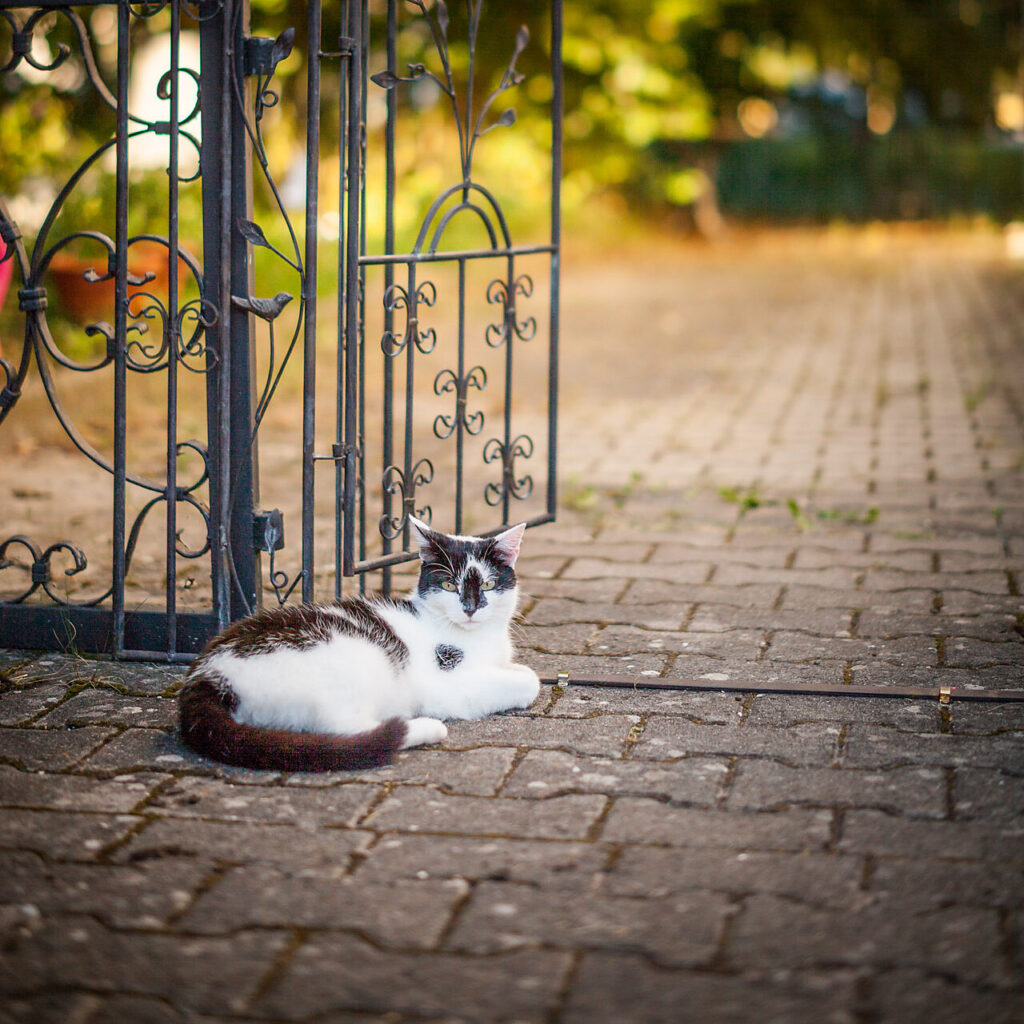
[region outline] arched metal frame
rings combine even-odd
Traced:
[[[23,61],[44,73],[60,67],[74,48],[63,44],[48,65],[33,56],[33,33],[46,15],[67,19],[89,86],[116,117],[115,135],[87,158],[60,191],[30,250],[7,206],[0,206],[1,259],[14,261],[25,334],[20,356],[0,355],[0,424],[14,410],[33,359],[54,413],[74,445],[112,479],[112,574],[106,590],[71,601],[53,585],[53,558],[69,559],[68,577],[85,570],[89,553],[71,540],[0,534],[0,581],[21,573],[26,585],[0,603],[0,646],[104,651],[122,658],[188,660],[220,628],[265,602],[337,597],[348,579],[375,572],[386,591],[392,566],[410,559],[409,513],[429,516],[429,487],[441,485],[431,460],[416,451],[425,434],[454,445],[454,529],[463,529],[464,445],[482,433],[482,461],[494,471],[481,496],[501,529],[532,491],[534,472],[520,468],[534,454],[534,438],[513,428],[513,352],[537,333],[538,316],[522,307],[533,297],[534,281],[521,267],[524,257],[548,259],[546,501],[530,526],[554,519],[556,502],[561,138],[561,3],[551,5],[551,165],[550,242],[515,246],[495,190],[474,179],[474,153],[482,135],[514,124],[513,112],[489,113],[495,98],[522,80],[515,63],[530,41],[524,28],[509,42],[508,65],[497,88],[482,99],[474,95],[473,55],[483,15],[481,0],[465,0],[471,73],[457,86],[449,56],[449,16],[444,2],[386,0],[386,67],[370,68],[370,20],[366,1],[341,3],[340,24],[326,26],[321,0],[308,3],[306,225],[318,225],[322,63],[341,66],[337,352],[339,390],[330,452],[317,451],[317,231],[295,232],[269,169],[262,134],[264,112],[277,103],[273,74],[292,49],[292,31],[270,40],[249,35],[248,0],[158,0],[104,4],[0,0],[0,70],[10,71]],[[399,91],[421,78],[432,78],[452,107],[462,178],[441,191],[422,219],[416,242],[408,252],[395,252],[395,145]],[[303,365],[300,554],[290,573],[274,561],[283,544],[283,516],[258,509],[257,436],[287,363],[300,352]],[[106,249],[106,263],[88,271],[86,280],[114,282],[114,323],[86,324],[85,333],[104,339],[104,352],[90,364],[72,361],[52,339],[46,321],[50,261],[78,238]],[[498,259],[505,270],[487,288],[486,300],[500,309],[498,322],[486,326],[486,346],[504,353],[504,413],[494,433],[470,400],[490,382],[466,345],[467,268]],[[161,480],[128,471],[125,403],[134,374],[163,375],[167,399],[165,472]],[[146,122],[128,109],[128,75],[133,23],[162,13],[170,13],[171,63],[157,90],[170,111],[166,121]],[[146,134],[168,138],[167,234],[129,235],[129,139]],[[83,437],[62,405],[51,366],[75,373],[113,373],[113,455],[106,458]],[[84,174],[112,149],[116,159],[114,236],[86,228],[54,239],[53,223]],[[365,182],[367,94],[373,88],[387,94],[384,251],[366,252]],[[126,608],[125,584],[147,515],[161,505],[165,513],[165,608]],[[420,318],[438,299],[430,268],[443,263],[458,273],[457,362],[424,378],[417,364],[437,340]],[[297,318],[286,339],[275,339],[275,321],[293,296],[261,297],[252,270],[254,248],[267,249],[297,277]],[[383,359],[384,385],[380,480],[367,480],[365,365],[370,350]],[[117,82],[109,88],[98,70],[81,10],[102,6],[117,11]],[[333,563],[325,574],[314,545],[317,471],[332,465],[335,512]],[[177,418],[179,378],[185,371],[205,378],[207,438],[181,437]],[[203,193],[203,257],[196,260],[179,238],[179,186],[197,178]],[[434,50],[429,61],[398,73],[396,44],[400,15],[425,19]],[[129,271],[129,252],[140,241],[167,247],[167,297],[160,297]],[[174,587],[180,558],[209,566],[209,609],[181,610]],[[254,175],[277,207],[288,243],[275,245],[251,218]],[[480,249],[444,250],[445,231],[460,213],[478,219],[490,244]],[[178,44],[183,11],[200,28],[201,75],[180,66]],[[415,421],[414,398],[423,387],[453,399],[453,410]],[[178,535],[181,509],[202,517],[206,543],[190,550]],[[186,178],[178,166],[179,142],[196,147],[200,171]],[[384,336],[367,337],[366,304],[381,302]],[[180,109],[180,83],[190,75],[200,96],[193,109]],[[187,450],[200,458],[201,471],[184,480],[177,460]],[[131,522],[126,513],[126,494],[151,494]],[[257,375],[255,321],[270,338]],[[373,268],[384,278],[381,296],[369,294],[366,273]],[[395,414],[395,377],[399,372],[406,407]],[[327,594],[316,586],[317,573],[333,580]],[[337,48],[324,48],[323,38],[339,38]],[[195,128],[202,110],[202,143]]]

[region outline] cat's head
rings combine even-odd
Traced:
[[[486,623],[507,623],[514,614],[518,598],[517,578],[514,569],[526,524],[519,524],[493,537],[483,538],[447,535],[432,530],[414,517],[410,517],[413,536],[419,544],[421,564],[417,592],[423,602],[444,619],[461,628],[474,629]]]

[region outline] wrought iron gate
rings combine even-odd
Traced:
[[[88,124],[110,127],[35,207],[21,194],[6,196],[0,211],[1,265],[14,273],[0,323],[0,646],[106,652],[122,658],[188,659],[217,630],[265,601],[331,599],[347,585],[389,587],[409,553],[409,514],[432,518],[439,529],[483,534],[513,521],[548,522],[555,514],[561,114],[561,8],[556,0],[534,24],[496,35],[479,0],[453,11],[417,0],[303,5],[308,20],[271,38],[250,33],[248,0],[75,3],[0,1],[0,68],[9,98],[31,87],[93,97]],[[544,203],[537,209],[536,183],[516,197],[538,164],[502,151],[482,173],[479,154],[517,121],[513,106],[496,114],[494,103],[513,88],[547,123]],[[305,121],[300,131],[281,117],[281,69],[306,55]],[[148,86],[147,109],[136,107],[135,65],[163,38],[167,62]],[[282,167],[271,134],[304,136],[305,157]],[[529,237],[517,243],[504,205],[510,196]],[[43,413],[59,426],[43,444],[36,438]],[[520,89],[523,63],[532,64],[534,88]]]

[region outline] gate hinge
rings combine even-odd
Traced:
[[[270,510],[254,510],[253,517],[253,542],[256,550],[269,553],[283,548],[285,544],[284,536],[283,513],[277,509]]]

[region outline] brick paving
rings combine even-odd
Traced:
[[[763,682],[1024,688],[1024,288],[993,237],[864,232],[743,237],[714,250],[670,247],[628,264],[577,266],[566,274],[562,521],[526,538],[521,649],[540,671],[694,679],[751,687],[744,693],[546,687],[531,710],[453,726],[443,747],[403,753],[389,769],[302,777],[223,769],[194,759],[173,736],[179,669],[0,651],[0,1020],[15,1022],[244,1022],[627,1022],[1007,1022],[1024,1018],[1024,704],[756,694]]]

